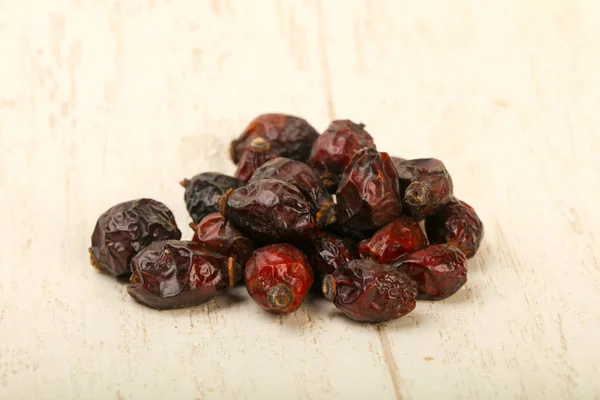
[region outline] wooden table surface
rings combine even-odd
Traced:
[[[600,3],[596,0],[413,1],[237,0],[0,0],[0,222],[0,399],[600,399],[600,301],[599,199],[600,191]],[[414,313],[384,325],[360,325],[340,316],[326,300],[311,299],[292,315],[278,318],[264,313],[248,297],[243,287],[199,307],[159,313],[136,304],[127,294],[125,285],[96,272],[89,264],[87,251],[96,218],[114,203],[140,197],[154,197],[171,207],[187,238],[191,235],[179,180],[205,170],[235,171],[227,156],[228,144],[253,117],[266,111],[301,115],[322,132],[331,119],[348,118],[366,123],[380,149],[408,158],[435,157],[443,160],[454,178],[456,195],[474,205],[486,226],[485,240],[477,256],[469,262],[469,283],[446,302],[419,302]]]

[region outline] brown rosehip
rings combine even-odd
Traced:
[[[342,173],[356,152],[365,147],[371,147],[376,148],[372,137],[364,128],[365,124],[357,124],[349,120],[334,120],[329,126],[325,132],[317,138],[312,149],[308,162],[309,165],[317,171],[324,185],[330,192],[335,193],[338,184]]]
[[[294,185],[278,180],[266,179],[251,183],[247,185],[226,193],[221,200],[221,214],[232,222],[240,231],[253,240],[260,243],[291,242],[300,242],[311,236],[315,230],[315,221],[311,213],[308,202],[299,190]]]
[[[198,224],[203,217],[211,213],[220,211],[218,201],[227,190],[242,186],[242,182],[233,177],[216,172],[206,172],[194,176],[190,179],[185,179],[179,183],[185,188],[184,197],[187,209],[194,223]]]
[[[461,249],[465,254],[469,258],[473,257],[477,251],[484,236],[484,228],[483,224],[472,207],[463,201],[455,199],[445,205],[436,213],[426,218],[425,225],[428,237],[431,243],[438,244],[451,244]]]
[[[334,222],[336,218],[335,211],[335,204],[332,197],[323,186],[319,178],[313,169],[303,162],[286,158],[280,157],[265,163],[259,168],[255,172],[249,182],[254,182],[265,179],[277,179],[292,184],[303,193],[311,208],[311,212],[315,217],[316,222],[320,227]]]
[[[321,278],[326,275],[332,273],[339,267],[349,261],[356,258],[349,243],[344,239],[335,235],[323,232],[310,238],[310,240],[303,245],[303,249],[316,275]]]
[[[338,219],[340,223],[351,229],[366,232],[372,232],[399,217],[402,211],[402,205],[400,197],[397,172],[387,153],[379,153],[375,148],[364,148],[356,153],[344,171],[336,194]]]
[[[176,224],[174,216],[167,206],[155,200],[143,198],[120,203],[110,208],[99,217],[91,238],[90,257],[92,265],[99,270],[114,276],[125,276],[131,274],[130,263],[133,257],[141,250],[153,242],[168,239],[181,239],[181,233]]]
[[[266,162],[277,158],[277,154],[270,150],[270,144],[263,138],[257,137],[250,142],[247,149],[245,150],[240,159],[237,170],[234,175],[235,178],[246,184],[250,179],[258,168]]]
[[[418,299],[439,300],[444,299],[452,295],[462,287],[467,281],[467,259],[465,255],[459,248],[448,245],[432,245],[420,250],[407,254],[392,264],[396,268],[405,273],[417,282],[419,292]]]
[[[245,272],[245,281],[248,293],[257,304],[266,311],[278,314],[291,313],[298,309],[305,298],[314,280],[313,272],[304,254],[297,248],[289,244],[272,244],[256,250],[246,265]]]
[[[431,158],[423,159],[407,160],[397,165],[397,169],[400,185],[400,191],[402,198],[404,208],[406,214],[416,218],[421,219],[434,213],[439,210],[442,206],[450,201],[453,195],[453,183],[451,178],[443,163],[439,160]]]
[[[221,213],[212,213],[203,218],[198,225],[190,224],[194,231],[194,235],[192,241],[200,243],[204,245],[210,249],[228,257],[232,257],[243,266],[250,257],[256,246],[251,240],[234,227],[230,220],[225,220]]]
[[[331,274],[324,277],[322,287],[325,297],[347,316],[357,321],[364,322],[383,322],[403,316],[414,310],[416,304],[417,288],[416,283],[404,273],[387,265],[382,265],[370,260],[358,259],[353,260],[338,268]]]
[[[199,243],[184,241],[169,240],[154,243],[144,249],[132,259],[132,273],[127,291],[136,301],[151,308],[158,309],[172,309],[193,306],[206,302],[227,288],[232,286],[242,278],[242,270],[241,265],[233,260],[211,250]]]
[[[363,240],[359,245],[359,252],[362,258],[370,258],[382,264],[387,264],[396,260],[404,254],[426,247],[429,243],[418,222],[408,217],[401,217],[386,225],[374,234],[371,238]]]
[[[231,158],[235,164],[238,164],[242,155],[250,141],[257,137],[265,138],[271,144],[271,150],[280,156],[302,161],[306,161],[309,155],[313,145],[319,134],[306,120],[295,116],[282,114],[263,114],[254,119],[239,137],[231,142],[230,151]]]

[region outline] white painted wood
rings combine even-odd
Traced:
[[[507,0],[500,2],[468,1],[304,1],[80,0],[0,1],[0,222],[0,399],[171,399],[480,398],[575,399],[600,398],[598,375],[600,324],[600,255],[597,228],[599,224],[600,78],[600,3],[595,1]],[[197,308],[160,313],[139,306],[126,295],[125,286],[97,273],[88,264],[89,238],[98,215],[117,201],[144,196],[155,197],[171,207],[187,237],[191,234],[178,180],[204,170],[234,171],[226,153],[229,141],[258,113],[274,111],[300,114],[322,131],[331,118],[351,118],[365,122],[380,148],[403,157],[435,156],[444,160],[453,175],[457,195],[475,207],[486,225],[485,244],[469,265],[469,284],[446,302],[420,302],[413,314],[382,326],[360,325],[341,317],[327,301],[312,299],[293,315],[279,318],[265,314],[249,300],[243,288]]]

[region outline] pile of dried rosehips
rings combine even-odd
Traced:
[[[269,114],[257,117],[231,145],[231,158],[238,167],[234,177],[215,172],[206,172],[182,181],[185,203],[192,219],[193,239],[183,242],[171,211],[162,203],[149,199],[139,199],[115,205],[100,216],[92,236],[91,259],[95,267],[114,276],[130,276],[129,294],[138,302],[152,308],[168,309],[199,305],[244,279],[247,290],[254,301],[266,311],[280,314],[295,312],[313,287],[347,316],[357,321],[380,322],[400,317],[412,311],[418,299],[441,300],[453,294],[467,282],[467,259],[475,254],[483,237],[483,225],[472,207],[454,197],[452,180],[443,163],[436,159],[404,160],[379,151],[364,125],[347,120],[333,121],[321,135],[303,119],[287,115]],[[423,220],[426,233],[420,227]]]

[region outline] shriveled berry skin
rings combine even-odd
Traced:
[[[418,299],[435,300],[441,300],[450,296],[460,289],[467,281],[467,259],[464,253],[458,247],[447,245],[432,245],[420,250],[407,254],[392,264],[392,266],[405,273],[417,282],[419,292]]]
[[[351,246],[345,239],[335,235],[323,232],[310,238],[310,240],[303,245],[303,249],[316,276],[321,278],[326,275],[332,273],[339,267],[349,261],[356,258]]]
[[[226,220],[219,212],[209,214],[202,219],[198,225],[193,224],[189,225],[194,229],[194,234],[192,241],[200,243],[204,245],[210,249],[228,257],[233,257],[239,264],[244,265],[250,257],[257,246],[251,240],[234,227],[230,220]]]
[[[131,274],[130,261],[143,248],[156,241],[181,238],[181,232],[177,227],[173,213],[162,203],[151,199],[143,198],[120,203],[110,208],[101,215],[97,222],[91,238],[90,256],[92,265],[101,271],[117,277]]]
[[[254,182],[264,179],[277,179],[294,185],[299,190],[300,190],[308,201],[314,216],[318,225],[323,226],[334,222],[336,217],[335,212],[335,205],[331,196],[323,186],[319,178],[313,169],[303,162],[286,158],[280,157],[265,163],[259,168],[255,172],[249,182]]]
[[[231,158],[234,163],[238,164],[242,154],[251,140],[257,137],[265,138],[270,144],[273,151],[280,156],[302,161],[306,161],[309,155],[313,145],[319,134],[306,120],[295,116],[282,114],[263,114],[254,119],[239,137],[231,142],[230,151]]]
[[[304,253],[297,248],[289,244],[282,243],[270,245],[256,250],[246,265],[245,272],[245,281],[247,290],[252,299],[262,308],[269,312],[279,314],[290,313],[297,310],[305,298],[314,280],[313,271]]]
[[[392,162],[387,153],[379,153],[375,148],[364,148],[356,153],[344,171],[336,195],[337,203],[338,221],[349,228],[360,231],[373,231],[401,216],[402,208],[398,183],[398,176]]]
[[[419,219],[422,219],[437,212],[442,206],[450,201],[453,195],[453,183],[450,175],[441,161],[433,158],[421,159],[407,160],[397,165],[397,169],[400,183],[400,191],[402,198],[404,208],[406,214]]]
[[[353,260],[338,268],[332,274],[324,276],[322,288],[325,297],[347,316],[357,321],[364,322],[383,322],[398,318],[411,312],[416,306],[417,284],[404,273],[387,265],[382,265],[370,260],[358,259]]]
[[[154,243],[144,249],[132,259],[132,273],[127,291],[137,302],[154,309],[172,309],[193,306],[206,302],[227,288],[231,287],[243,277],[241,265],[233,260],[209,249],[201,244],[188,241],[181,241],[169,240]]]
[[[264,139],[259,137],[252,140],[249,144],[247,149],[242,154],[236,171],[234,177],[245,184],[250,180],[256,170],[265,163],[278,157],[277,154],[270,150],[270,144]]]
[[[382,264],[387,264],[396,260],[404,254],[426,247],[428,243],[427,239],[417,221],[408,217],[402,216],[386,225],[376,232],[371,238],[361,241],[359,245],[359,252],[361,257],[372,259]]]
[[[302,194],[294,185],[276,179],[266,179],[251,183],[227,193],[221,200],[221,214],[228,219],[243,233],[256,242],[265,244],[280,242],[299,242],[311,236],[315,230],[315,221],[311,213],[308,202]]]
[[[473,208],[465,202],[455,199],[445,205],[436,213],[426,218],[425,225],[427,234],[430,241],[435,244],[451,244],[461,249],[465,254],[469,258],[473,257],[476,253],[484,236],[484,226]]]
[[[365,124],[357,124],[349,120],[336,120],[331,122],[327,129],[315,142],[308,161],[309,165],[316,170],[322,180],[325,187],[334,194],[340,179],[340,176],[356,152],[365,147],[371,147],[376,148],[372,137],[364,128]]]
[[[189,179],[185,179],[180,183],[185,189],[184,198],[187,209],[194,223],[199,223],[202,218],[210,213],[219,211],[218,201],[225,192],[231,188],[236,188],[242,186],[242,182],[233,177],[216,172],[206,172],[197,175]]]

